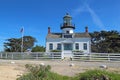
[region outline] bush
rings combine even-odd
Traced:
[[[78,52],[83,53],[85,51],[79,50],[74,50],[71,52]]]
[[[61,50],[51,50],[51,52],[61,52]]]
[[[31,65],[27,64],[24,66],[26,67],[28,71],[29,72],[24,75],[18,78],[17,80],[119,80],[120,78],[120,74],[109,72],[101,70],[89,70],[83,73],[81,73],[74,77],[63,76],[56,73],[54,73],[50,71],[51,67],[52,66],[47,65],[49,66],[41,66],[43,65],[35,66]]]
[[[120,74],[109,72],[101,70],[89,70],[85,72],[78,75],[73,79],[75,80],[119,80],[120,78]]]
[[[47,66],[41,66],[43,65],[38,66],[34,66],[27,64],[25,65],[26,69],[27,67],[28,73],[18,78],[17,80],[69,80],[69,77],[65,76],[58,75],[57,73],[54,73],[50,71],[51,67],[49,65]]]

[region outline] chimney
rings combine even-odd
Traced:
[[[50,34],[51,33],[50,28],[49,26],[48,28],[48,34]]]
[[[86,25],[85,30],[85,32],[88,33],[88,27]]]

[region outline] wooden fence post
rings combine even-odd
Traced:
[[[38,53],[36,53],[36,58],[38,61]]]
[[[110,61],[110,56],[108,52],[108,61]]]
[[[0,52],[1,56],[0,58],[2,59],[3,53],[1,53]]]
[[[89,53],[89,59],[91,62],[91,53]]]
[[[13,53],[11,54],[12,56],[12,61],[13,59]]]
[[[5,53],[6,55],[6,60],[8,58],[7,55],[7,53]]]

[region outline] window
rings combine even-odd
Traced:
[[[57,50],[61,50],[61,44],[57,44]]]
[[[64,46],[64,50],[73,50],[73,45],[69,43],[65,43]]]
[[[79,50],[79,43],[76,43],[75,45],[75,49],[78,50]]]
[[[87,43],[84,43],[83,45],[83,49],[86,50],[87,50]]]
[[[66,31],[67,34],[69,34],[69,31]]]
[[[53,50],[53,44],[51,42],[49,45],[49,50]]]
[[[64,35],[64,38],[72,38],[72,35]]]

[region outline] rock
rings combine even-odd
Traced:
[[[16,76],[20,76],[19,77],[23,75],[24,74],[19,74]]]
[[[105,65],[98,66],[101,68],[105,69],[109,68]]]
[[[42,66],[46,65],[44,63],[40,63],[41,67]]]
[[[71,67],[75,66],[72,62],[69,66]]]
[[[15,62],[13,61],[11,61],[11,64],[15,64]]]

